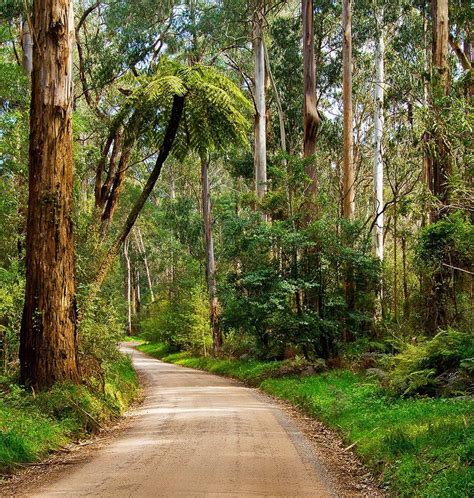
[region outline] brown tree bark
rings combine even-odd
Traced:
[[[92,285],[85,307],[86,312],[89,304],[93,301],[122,245],[133,227],[145,203],[153,189],[160,175],[163,165],[171,151],[181,119],[183,113],[185,97],[181,96],[175,95],[173,101],[173,105],[162,145],[159,152],[155,165],[140,196],[135,203],[118,235],[102,259],[98,270]]]
[[[213,353],[217,354],[221,349],[223,342],[222,332],[219,325],[219,303],[217,295],[216,264],[215,263],[213,234],[212,231],[212,219],[208,168],[209,160],[205,157],[201,157],[201,187],[203,224],[206,261],[206,272],[210,311],[210,321],[213,339]]]
[[[346,219],[353,220],[355,213],[354,196],[355,198],[354,183],[353,144],[353,126],[352,122],[353,118],[352,103],[352,36],[351,32],[352,20],[352,0],[343,0],[342,22],[343,36],[343,126],[344,143],[343,172],[343,215]]]
[[[442,110],[440,102],[449,93],[449,69],[448,58],[449,36],[448,0],[432,0],[431,4],[432,10],[432,35],[431,108],[437,119],[442,119],[440,115]],[[450,150],[444,136],[436,128],[432,137],[434,147],[430,151],[428,186],[439,202],[430,213],[430,222],[434,223],[447,214],[446,210],[439,209],[449,204],[449,179],[451,172]],[[426,322],[426,330],[434,334],[440,328],[444,328],[449,324],[447,302],[450,288],[452,284],[449,273],[441,266],[431,277],[430,288],[428,292],[428,312]]]
[[[438,100],[449,93],[449,74],[448,55],[449,37],[448,14],[448,0],[432,0],[432,82],[433,82],[431,94],[432,102],[432,106],[435,113],[441,112],[438,108]],[[430,184],[429,186],[432,192],[438,199],[442,205],[447,205],[449,198],[449,192],[448,183],[451,172],[451,162],[449,156],[449,150],[444,137],[437,133],[434,138],[435,144],[435,150],[432,155],[430,163],[431,171],[429,176]],[[431,214],[431,223],[440,218],[439,209],[435,209]]]
[[[72,148],[72,47],[74,40],[73,0],[35,0],[33,4],[33,29],[34,35],[32,85],[30,124],[28,223],[27,232],[25,301],[20,334],[20,372],[21,382],[37,390],[45,389],[60,381],[80,381],[77,357],[77,330],[75,286],[75,263],[72,220],[73,167]]]

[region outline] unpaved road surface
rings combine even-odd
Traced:
[[[138,408],[126,430],[109,444],[97,451],[88,462],[68,467],[64,476],[25,494],[29,496],[105,496],[123,497],[188,496],[335,496],[334,492],[307,439],[276,403],[258,392],[231,380],[194,370],[163,363],[134,350],[129,344],[123,347],[132,356],[135,367],[146,381],[146,396],[142,405]]]

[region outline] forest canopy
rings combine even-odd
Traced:
[[[71,348],[88,350],[123,331],[205,352],[252,350],[258,357],[336,358],[347,345],[359,341],[373,342],[388,350],[398,350],[395,341],[435,336],[440,330],[470,331],[472,324],[472,74],[469,7],[457,1],[448,7],[447,2],[331,2],[225,1],[141,2],[76,1],[69,47],[73,63],[71,112],[72,132],[70,187],[70,219],[61,247],[73,258],[66,279],[72,283],[71,305],[77,300]],[[31,32],[42,19],[21,2],[3,2],[1,30],[1,223],[2,363],[5,373],[16,369],[24,286],[42,242],[41,233],[26,235],[33,219],[31,184],[33,128],[29,133],[30,93],[41,92]],[[32,317],[34,304],[27,298],[24,315]],[[28,161],[30,170],[30,209],[28,213]],[[45,126],[48,117],[40,113],[38,126]]]

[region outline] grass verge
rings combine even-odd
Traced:
[[[107,363],[104,367],[104,391],[89,388],[84,385],[63,384],[54,386],[51,390],[33,395],[14,384],[10,384],[5,380],[0,386],[0,471],[5,472],[14,468],[19,464],[38,461],[51,451],[56,450],[76,439],[95,431],[125,411],[138,393],[138,380],[129,357],[121,356],[112,362]]]
[[[171,353],[164,344],[142,344],[138,349],[164,361],[235,378],[259,387],[267,393],[289,402],[321,420],[341,434],[348,446],[352,445],[362,459],[381,479],[391,494],[406,497],[463,497],[474,496],[474,473],[472,465],[474,454],[474,426],[473,422],[474,404],[472,398],[411,398],[405,399],[388,395],[374,379],[345,370],[333,371],[305,377],[281,376],[283,362],[266,362],[194,357],[186,353]]]

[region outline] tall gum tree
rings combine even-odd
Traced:
[[[29,193],[27,223],[26,280],[25,300],[20,335],[20,374],[22,383],[38,391],[47,388],[59,381],[79,382],[77,354],[75,264],[72,219],[73,168],[72,147],[72,115],[73,93],[72,66],[72,48],[74,40],[73,0],[36,0],[33,4],[33,56],[29,162]]]
[[[223,342],[222,332],[219,325],[219,304],[217,292],[217,286],[216,267],[214,251],[214,243],[212,225],[211,196],[210,192],[209,171],[209,160],[207,156],[203,154],[201,158],[201,198],[204,234],[206,273],[208,290],[210,314],[210,319],[213,341],[213,353],[217,354],[221,349]]]
[[[438,105],[439,100],[448,94],[449,88],[449,76],[448,53],[449,34],[448,15],[448,0],[432,0],[432,87],[431,91],[432,107],[435,112],[439,112]],[[430,162],[431,169],[428,179],[430,188],[434,196],[440,201],[441,205],[447,205],[449,198],[449,190],[448,182],[451,170],[450,154],[445,140],[438,132],[434,138],[435,144],[435,149]],[[438,208],[431,213],[431,221],[435,221],[440,217]]]
[[[384,180],[383,161],[383,147],[384,115],[383,111],[384,99],[384,61],[385,47],[384,34],[382,24],[382,18],[383,14],[381,11],[377,17],[377,32],[375,52],[375,74],[374,97],[374,199],[375,203],[374,208],[375,213],[374,234],[374,243],[376,256],[383,261],[384,251],[384,215],[383,210],[384,206],[383,185]]]
[[[252,38],[253,44],[254,66],[255,121],[254,128],[254,157],[255,185],[257,197],[260,199],[265,195],[267,188],[266,140],[266,100],[265,77],[265,54],[263,34],[264,12],[264,2],[259,0],[255,4],[253,16],[253,27]]]
[[[317,109],[316,88],[316,75],[314,45],[314,13],[313,0],[302,0],[303,47],[304,94],[304,158],[310,157],[316,152],[316,138],[319,125],[321,120]],[[312,162],[307,168],[307,173],[310,179],[309,192],[314,195],[317,190],[317,182],[315,165]]]
[[[342,19],[343,43],[343,135],[344,139],[343,152],[343,217],[349,220],[353,220],[355,215],[354,194],[354,175],[353,152],[353,133],[352,86],[352,0],[343,0]]]

